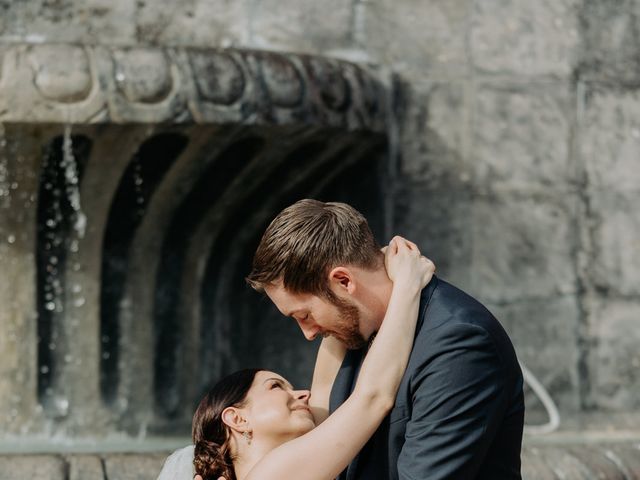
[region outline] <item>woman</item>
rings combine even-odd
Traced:
[[[193,436],[195,445],[194,462],[197,480],[280,480],[285,478],[329,480],[335,478],[358,453],[391,409],[411,351],[418,312],[420,293],[435,271],[433,263],[421,256],[417,246],[397,236],[391,242],[385,253],[387,272],[394,285],[384,321],[362,365],[356,386],[347,401],[325,420],[330,388],[345,352],[344,347],[333,338],[324,338],[319,353],[311,393],[307,390],[295,390],[284,378],[272,372],[261,370],[245,370],[232,374],[221,381],[205,396],[194,415]],[[314,398],[314,416],[309,401]]]

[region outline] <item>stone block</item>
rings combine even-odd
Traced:
[[[407,74],[413,78],[422,78],[426,72],[436,72],[457,73],[466,72],[468,62],[467,58],[466,41],[470,2],[466,0],[405,0],[401,2],[390,0],[374,0],[361,3],[356,22],[356,38],[379,63],[392,66],[395,71]]]
[[[591,84],[584,89],[584,98],[580,99],[584,107],[578,123],[578,133],[579,149],[590,185],[596,188],[603,188],[619,190],[640,190],[640,165],[638,152],[640,148],[640,90],[615,90]]]
[[[486,304],[506,329],[513,343],[519,358],[548,391],[562,413],[576,411],[579,405],[578,376],[577,368],[579,354],[576,333],[580,315],[576,297],[572,296],[557,297],[518,301],[502,304]],[[541,404],[534,396],[528,395],[526,399],[527,413],[527,423],[535,423],[529,418],[533,412],[541,410]],[[546,417],[539,421],[546,422]]]
[[[76,455],[68,458],[69,470],[68,480],[104,480],[105,477],[100,457],[91,455]]]
[[[594,311],[591,327],[594,345],[590,352],[590,361],[589,370],[591,375],[592,395],[598,408],[614,411],[637,411],[640,407],[640,348],[640,306],[637,300],[601,299]]]
[[[60,0],[51,1],[4,2],[2,15],[0,17],[0,41],[36,43],[51,42],[59,43],[114,44],[120,45],[131,44],[136,41],[136,32],[134,20],[136,16],[136,2],[125,0]]]
[[[490,85],[482,85],[476,93],[472,125],[473,137],[472,160],[476,182],[482,186],[519,189],[523,187],[567,189],[577,175],[575,165],[571,162],[569,150],[570,141],[572,100],[568,89],[562,84],[544,84],[496,88]]]
[[[595,255],[592,262],[589,266],[593,282],[598,289],[613,295],[632,296],[640,296],[640,208],[640,193],[619,194],[608,192],[597,191],[591,194],[593,243]]]
[[[64,460],[59,457],[48,455],[10,455],[6,456],[0,456],[0,480],[32,479],[43,480],[64,480],[67,478],[65,474],[66,467]]]
[[[143,43],[203,47],[209,48],[235,46],[247,46],[248,38],[248,23],[249,9],[248,2],[244,0],[169,0],[162,2],[154,1],[140,2],[136,23],[138,40]]]
[[[467,164],[466,143],[468,136],[468,110],[466,102],[467,85],[463,82],[415,82],[411,84],[398,82],[396,88],[396,116],[399,122],[400,138],[399,144],[400,154],[400,170],[402,174],[435,188],[443,184],[463,184],[470,179],[470,169]]]
[[[394,220],[393,233],[403,235],[415,242],[426,256],[432,259],[436,265],[438,275],[462,288],[470,288],[472,275],[470,270],[471,256],[470,213],[472,208],[468,191],[453,188],[437,190],[431,189],[421,184],[405,183],[397,193],[394,208]]]
[[[582,2],[578,0],[563,0],[543,2],[534,2],[499,0],[474,1],[470,31],[470,51],[474,67],[484,72],[497,73],[509,73],[529,75],[553,75],[566,77],[571,74],[576,61],[579,39],[577,8]]]
[[[252,45],[259,48],[312,53],[321,52],[332,49],[343,49],[351,46],[351,36],[353,20],[352,2],[348,0],[328,0],[323,2],[292,0],[263,0],[259,2],[252,2],[252,8],[246,11],[250,18],[250,36]]]
[[[472,264],[470,270],[473,275],[473,290],[485,301],[498,302],[572,294],[576,292],[576,277],[573,259],[577,241],[575,221],[579,202],[577,195],[556,196],[545,194],[538,197],[503,194],[475,198],[470,230],[473,240]]]
[[[164,454],[114,454],[106,456],[104,460],[105,470],[105,478],[112,480],[155,480],[163,465],[166,455]]]
[[[583,2],[579,15],[582,43],[580,63],[580,73],[584,76],[617,82],[637,84],[640,79],[640,58],[637,53],[640,48],[640,3],[633,0],[622,0],[613,2],[608,0],[588,0]]]

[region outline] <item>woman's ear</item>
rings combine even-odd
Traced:
[[[228,407],[223,410],[221,417],[223,423],[236,432],[241,433],[248,430],[248,422],[243,414],[242,410],[236,407]]]
[[[356,287],[354,275],[350,268],[340,266],[332,269],[329,273],[328,278],[330,287],[336,292],[346,293],[352,295],[355,291]]]

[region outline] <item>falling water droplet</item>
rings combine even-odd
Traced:
[[[63,417],[68,415],[69,411],[69,403],[68,399],[60,397],[54,399],[53,403],[55,407],[56,413],[59,416]]]
[[[7,237],[7,240],[9,244],[13,244],[14,243],[16,239],[15,235],[11,234]]]
[[[83,238],[85,234],[87,220],[86,216],[82,210],[80,201],[79,180],[79,176],[77,162],[73,154],[73,148],[70,125],[65,126],[63,141],[63,160],[61,164],[64,171],[68,199],[75,213],[75,217],[74,228],[79,237]]]

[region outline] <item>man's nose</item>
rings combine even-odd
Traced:
[[[317,325],[305,324],[304,325],[299,322],[299,326],[301,329],[306,339],[310,341],[315,339],[316,335],[317,336],[320,331],[320,329]]]

